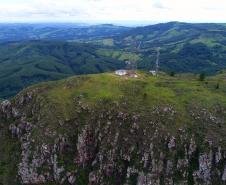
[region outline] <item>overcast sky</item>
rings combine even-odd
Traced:
[[[57,21],[66,22],[97,22],[101,21],[107,23],[126,21],[131,22],[161,22],[174,21],[197,22],[226,22],[226,0],[0,0],[0,22],[59,22]]]

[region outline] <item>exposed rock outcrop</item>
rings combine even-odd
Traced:
[[[28,93],[18,101],[20,105],[6,101],[1,103],[0,108],[1,116],[5,121],[9,120],[8,129],[13,139],[20,141],[21,147],[21,158],[18,167],[18,180],[23,184],[43,184],[52,182],[62,184],[67,184],[76,185],[79,181],[89,185],[122,184],[128,185],[133,184],[139,185],[182,184],[210,185],[216,183],[224,185],[226,181],[226,157],[225,148],[218,142],[215,146],[209,138],[205,138],[200,142],[194,134],[189,134],[187,128],[180,128],[175,132],[171,132],[163,127],[159,127],[161,120],[154,119],[155,116],[167,115],[168,121],[172,121],[177,112],[171,106],[163,108],[155,108],[150,116],[143,120],[139,114],[133,113],[129,113],[124,110],[118,110],[114,107],[108,110],[93,110],[82,103],[78,104],[76,109],[77,117],[71,120],[58,120],[51,125],[43,123],[42,115],[37,105],[30,104],[30,101],[35,101],[32,94]],[[29,112],[24,112],[19,108],[22,104],[25,107],[29,105]],[[217,120],[211,113],[212,121]],[[39,131],[39,137],[34,134]],[[198,119],[196,116],[194,120]]]

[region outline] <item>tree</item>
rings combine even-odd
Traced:
[[[201,73],[199,76],[199,80],[202,81],[204,81],[206,76],[205,73]]]
[[[143,99],[146,100],[147,96],[147,93],[144,93],[143,95]]]
[[[219,81],[216,85],[216,89],[219,89],[220,87]]]
[[[174,77],[175,76],[175,72],[173,70],[171,73],[170,71],[170,76]]]

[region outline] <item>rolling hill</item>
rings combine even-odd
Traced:
[[[44,83],[30,87],[19,94],[10,101],[5,101],[0,104],[0,182],[5,185],[35,184],[52,185],[58,184],[67,185],[85,185],[89,184],[98,185],[102,184],[115,185],[125,184],[132,185],[167,184],[205,185],[210,184],[224,185],[226,181],[226,88],[225,81],[226,77],[225,73],[209,78],[202,82],[192,75],[184,75],[173,77],[162,74],[157,78],[140,71],[137,78],[120,77],[110,73],[94,75],[85,75],[74,77],[59,81]]]
[[[0,98],[7,98],[14,95],[23,88],[42,81],[55,80],[78,74],[99,73],[124,67],[126,60],[134,60],[138,61],[138,68],[147,71],[155,68],[156,52],[156,48],[160,46],[160,70],[167,72],[184,73],[199,73],[214,74],[226,68],[226,24],[194,24],[175,22],[159,24],[149,26],[133,28],[120,27],[108,24],[93,26],[69,24],[45,25],[40,24],[32,25],[4,25],[2,30],[0,30],[0,41],[17,40],[19,41],[0,43]],[[36,41],[29,41],[29,39],[39,39]],[[37,36],[33,37],[31,33]],[[68,40],[77,40],[72,42]],[[136,48],[140,45],[139,49]]]
[[[5,24],[1,23],[0,26],[0,42],[18,41],[37,40],[59,40],[63,41],[72,40],[90,40],[103,38],[108,37],[115,36],[131,29],[127,27],[117,26],[109,24],[97,25],[75,24],[64,23],[60,23],[52,24],[54,23],[24,24]]]
[[[196,24],[176,22],[168,22],[170,23],[165,23],[142,27],[135,28],[119,35],[114,37],[114,41],[115,47],[121,48],[123,50],[127,50],[138,53],[141,57],[139,68],[153,68],[156,56],[156,48],[160,47],[161,54],[160,59],[161,65],[161,69],[165,71],[186,72],[194,72],[198,73],[202,71],[208,73],[214,73],[226,67],[226,24]],[[135,49],[140,43],[141,46],[140,50]]]
[[[112,58],[99,55],[97,51],[98,49],[96,46],[88,44],[73,43],[69,42],[41,41],[29,41],[25,42],[16,42],[0,44],[0,98],[6,98],[10,97],[14,95],[20,90],[32,84],[44,81],[55,80],[60,79],[78,74],[101,73],[101,72],[110,71],[120,68],[124,66],[124,62]]]

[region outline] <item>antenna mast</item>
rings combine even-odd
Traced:
[[[142,42],[141,40],[136,48],[137,53],[139,54],[140,52],[140,50]],[[137,69],[137,62],[136,60],[135,65],[136,71]]]
[[[129,68],[131,69],[133,75],[134,73],[135,75],[137,68],[137,61],[135,58],[133,59],[132,60],[128,62],[130,66]],[[142,42],[140,41],[138,45],[137,45],[136,41],[134,44],[134,48],[133,51],[134,49],[134,54],[136,54],[140,52],[140,50]]]
[[[158,75],[159,69],[159,64],[160,50],[162,48],[158,47],[157,49],[157,53],[156,64],[156,75]]]

